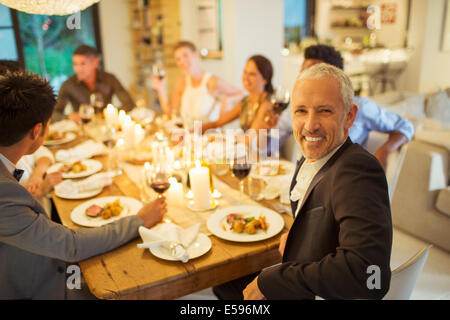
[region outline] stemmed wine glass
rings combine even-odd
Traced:
[[[238,145],[238,151],[234,156],[232,164],[232,171],[234,176],[239,179],[240,193],[240,201],[242,201],[244,192],[244,182],[245,178],[249,175],[251,168],[251,166],[248,155],[248,152],[244,146],[243,151]]]
[[[273,107],[272,107],[274,112],[279,115],[288,107],[290,100],[290,93],[288,89],[286,87],[282,86],[278,86],[275,90],[271,97],[271,100]]]
[[[114,145],[115,147],[117,141],[116,128],[112,127],[104,126],[102,128],[102,141],[104,145],[108,148],[108,171],[114,170],[113,161],[114,156],[112,154],[114,151]]]
[[[159,65],[156,64],[152,66],[152,71],[153,75],[155,75],[159,80],[163,80],[166,74],[166,73],[163,67]]]
[[[83,136],[85,137],[87,136],[85,127],[94,117],[95,111],[93,106],[86,104],[81,104],[79,108],[79,114],[82,124],[82,128]]]
[[[103,95],[99,92],[95,92],[90,95],[90,102],[92,106],[93,106],[95,110],[95,115],[96,113],[97,117],[101,117],[103,110],[104,106],[104,102]]]
[[[165,152],[160,151],[157,157],[154,157],[154,169],[151,174],[151,175],[147,181],[148,185],[158,194],[158,198],[162,198],[163,193],[169,189],[170,185],[169,179],[170,175],[169,169],[167,161],[167,157],[163,153]]]

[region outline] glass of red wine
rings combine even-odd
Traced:
[[[104,103],[103,95],[99,92],[95,92],[90,95],[90,101],[92,106],[94,107],[96,116],[99,118],[103,115]]]
[[[234,158],[231,167],[234,176],[238,179],[239,179],[240,193],[240,201],[242,201],[244,192],[244,182],[245,178],[249,175],[251,169],[251,165],[249,159],[247,150],[243,150],[238,148],[238,152],[234,155]]]
[[[86,104],[81,104],[79,108],[79,115],[81,120],[83,136],[87,137],[86,133],[86,129],[85,126],[94,118],[95,112],[94,107],[90,105]]]
[[[158,193],[158,198],[161,198],[165,192],[169,189],[170,185],[169,180],[168,181],[169,176],[167,172],[160,167],[158,166],[153,172],[150,179],[149,183],[151,188],[157,193]]]
[[[272,107],[273,111],[279,115],[289,106],[290,98],[290,94],[289,90],[285,87],[281,86],[278,86],[275,90],[271,97]]]

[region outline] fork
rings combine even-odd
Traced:
[[[171,254],[174,257],[176,257],[176,248],[179,247],[183,248],[184,249],[184,253],[181,257],[180,260],[184,263],[186,263],[189,259],[186,249],[180,242],[176,241],[172,241],[169,246]]]

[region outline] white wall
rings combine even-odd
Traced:
[[[112,73],[119,79],[124,87],[127,88],[132,84],[134,78],[132,65],[133,61],[131,42],[130,20],[128,0],[104,0],[99,2],[99,10],[100,28],[102,44],[104,65],[105,71]]]
[[[273,82],[276,86],[281,80],[282,62],[280,52],[283,42],[283,1],[277,0],[222,0],[223,10],[223,59],[206,59],[201,62],[205,69],[241,88],[241,75],[248,58],[255,54],[262,54],[272,61],[274,69],[274,75]],[[180,0],[182,38],[196,43],[198,38],[197,31],[195,0]]]
[[[441,45],[442,33],[444,14],[445,0],[434,0],[430,1],[416,0],[412,0],[410,31],[408,38],[409,44],[414,48],[414,52],[409,64],[405,72],[405,89],[411,91],[429,93],[434,91],[439,88],[443,88],[450,87],[450,52],[441,52]]]

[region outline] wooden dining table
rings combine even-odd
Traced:
[[[268,239],[255,242],[235,242],[222,239],[217,237],[211,233],[207,234],[212,242],[211,248],[206,254],[184,263],[180,261],[168,261],[156,257],[149,250],[137,248],[137,244],[143,241],[139,238],[109,252],[101,254],[79,262],[80,268],[91,293],[99,299],[175,299],[258,271],[282,261],[278,249],[280,236],[289,229],[294,219],[290,214],[280,214],[285,222],[283,231]],[[105,188],[95,197],[114,196],[125,196],[140,200],[140,189],[125,172],[113,178],[113,183]],[[81,228],[70,219],[71,211],[77,206],[90,199],[72,200],[61,199],[53,193],[52,197],[57,211],[63,225],[70,228]],[[219,177],[215,177],[238,193],[238,180],[228,173]],[[199,216],[186,207],[182,212],[183,222],[189,221],[196,222]],[[274,209],[274,203],[279,201],[279,199],[258,201],[253,204]],[[75,141],[56,148],[51,148],[54,152],[62,148],[72,148],[82,141],[78,137]],[[106,165],[107,157],[103,155],[93,157]],[[177,217],[170,216],[170,207],[167,215],[177,222]],[[211,212],[202,215],[206,219]],[[201,230],[205,230],[204,224]]]

